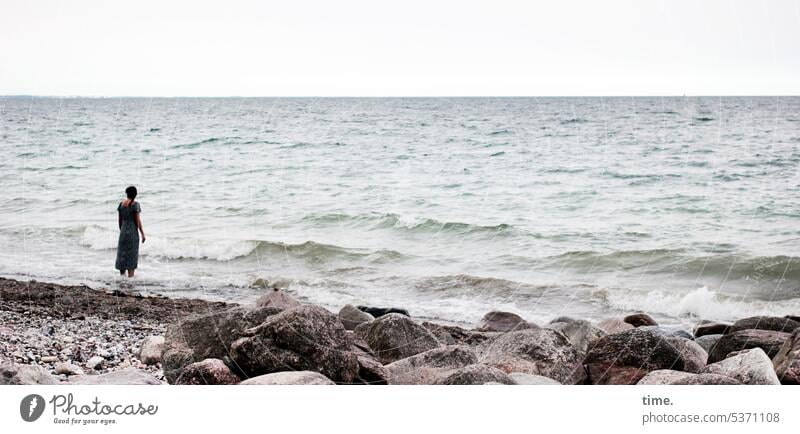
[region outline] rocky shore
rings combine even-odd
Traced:
[[[0,278],[0,384],[231,384],[253,385],[304,384],[514,384],[537,385],[570,384],[800,384],[800,317],[751,317],[728,323],[699,320],[692,331],[658,324],[648,314],[639,312],[594,323],[576,318],[558,317],[546,324],[534,324],[511,312],[489,312],[471,329],[419,321],[403,309],[344,305],[338,313],[300,301],[282,290],[269,290],[252,306],[159,297],[144,297],[37,282],[22,282]]]

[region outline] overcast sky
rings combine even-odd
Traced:
[[[162,96],[495,95],[663,95],[800,94],[800,0],[720,1],[527,1],[345,0],[217,1],[1,0],[0,5],[0,94],[119,96]]]

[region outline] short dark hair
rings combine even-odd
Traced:
[[[125,192],[128,199],[133,200],[137,195],[137,188],[134,186],[130,186],[125,189]]]

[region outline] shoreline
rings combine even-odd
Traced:
[[[688,330],[678,326],[660,325],[646,313],[636,312],[595,322],[560,316],[545,324],[534,324],[511,312],[489,311],[475,327],[467,328],[411,316],[401,306],[392,309],[345,305],[339,312],[297,299],[282,290],[268,289],[253,305],[135,294],[33,281],[0,278],[0,384],[708,384],[797,384],[800,379],[800,316],[742,318],[732,323],[701,321]],[[728,358],[742,358],[734,363],[727,363]]]

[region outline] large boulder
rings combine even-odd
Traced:
[[[371,355],[364,353],[360,353],[357,357],[359,367],[358,374],[358,384],[384,385],[389,383],[389,373],[387,369]]]
[[[518,315],[510,312],[496,311],[490,311],[482,318],[477,327],[476,330],[486,332],[507,332],[532,328],[537,327],[534,325],[529,323]]]
[[[598,340],[594,347],[588,352],[584,362],[589,382],[596,384],[635,384],[650,371],[662,369],[684,370],[686,362],[682,353],[661,333],[641,327],[608,335]]]
[[[577,351],[562,333],[546,328],[536,328],[506,333],[485,342],[479,346],[480,355],[478,360],[482,363],[493,366],[507,373],[518,372],[545,376],[566,384],[573,384],[581,379],[580,359]]]
[[[707,334],[695,338],[694,342],[699,345],[708,353],[713,345],[724,335],[720,334]]]
[[[390,308],[375,307],[365,306],[357,306],[358,309],[363,311],[371,315],[375,318],[377,318],[393,313],[400,314],[405,316],[410,317],[409,313],[406,309],[390,307]]]
[[[561,385],[561,383],[557,381],[550,378],[539,375],[530,374],[514,372],[509,374],[509,377],[513,380],[515,384],[520,385]]]
[[[403,314],[391,313],[380,317],[369,323],[356,328],[355,333],[366,341],[381,363],[387,364],[439,347],[440,343],[433,334],[424,327]]]
[[[158,385],[162,383],[149,372],[130,367],[124,369],[104,374],[96,375],[81,375],[71,378],[68,384],[77,385]]]
[[[238,383],[244,385],[334,385],[335,383],[320,373],[312,371],[287,371],[283,372],[278,372],[257,376]]]
[[[728,333],[732,333],[744,330],[766,330],[790,333],[800,327],[800,323],[791,319],[783,317],[756,316],[738,320],[730,326]]]
[[[185,367],[175,382],[175,384],[182,385],[230,385],[237,384],[241,381],[221,359],[206,359],[205,360],[191,364]]]
[[[392,363],[385,366],[389,376],[389,384],[407,385],[412,384],[433,384],[445,377],[452,371],[477,363],[478,358],[474,350],[466,346],[458,345],[436,348]]]
[[[163,353],[165,345],[165,340],[164,336],[148,336],[143,341],[139,353],[139,360],[147,365],[154,365],[161,362],[162,353]]]
[[[711,335],[718,335],[724,334],[728,332],[731,324],[722,322],[703,320],[694,327],[693,333],[696,339],[702,336]]]
[[[691,340],[674,336],[668,336],[664,338],[677,349],[682,356],[684,363],[684,371],[694,373],[700,373],[704,367],[705,368],[708,357],[707,351],[702,348],[699,344]]]
[[[300,306],[302,303],[286,292],[277,288],[273,288],[256,300],[255,305],[257,307],[271,307],[284,310]]]
[[[640,327],[646,330],[650,330],[666,336],[672,336],[681,338],[686,339],[693,340],[694,338],[693,334],[685,330],[679,326],[642,326]]]
[[[738,385],[742,384],[739,380],[723,375],[707,373],[702,374],[692,374],[691,376],[675,381],[669,384],[676,385]]]
[[[704,368],[702,373],[723,375],[740,381],[745,384],[754,385],[769,385],[780,384],[770,359],[761,348],[753,348],[744,351],[725,359],[709,365]]]
[[[59,384],[59,380],[55,377],[46,369],[37,365],[26,365],[10,363],[2,363],[0,366],[0,385],[50,385]]]
[[[432,333],[442,344],[447,345],[465,344],[466,345],[476,345],[498,335],[500,332],[484,332],[473,330],[467,330],[457,326],[436,324],[429,322],[422,322],[422,326]]]
[[[649,372],[636,383],[638,385],[668,385],[680,380],[697,375],[689,372],[671,370],[667,369],[662,369]]]
[[[359,309],[352,305],[347,304],[339,311],[338,315],[339,319],[347,330],[354,330],[357,325],[374,320],[373,316]]]
[[[302,305],[269,317],[259,326],[248,332],[253,335],[240,338],[231,344],[231,358],[238,368],[247,376],[253,377],[269,373],[291,370],[319,372],[335,382],[349,383],[356,379],[359,369],[358,360],[346,331],[335,315],[320,306],[312,305]]]
[[[260,324],[267,318],[280,312],[276,307],[264,307],[251,309],[243,307],[234,307],[228,309],[192,316],[168,326],[165,335],[164,350],[161,356],[165,377],[170,383],[174,383],[183,368],[189,364],[209,358],[215,358],[224,360],[228,358],[230,346],[234,341],[244,335],[245,330]]]
[[[618,318],[607,318],[602,320],[597,323],[597,327],[603,330],[608,334],[613,334],[624,331],[629,330],[634,328],[633,325],[629,324]]]
[[[773,363],[776,373],[782,384],[791,384],[796,385],[800,384],[800,329],[796,329],[786,340],[773,359]]]
[[[767,330],[751,329],[747,329],[723,335],[709,350],[709,357],[707,362],[711,364],[725,359],[730,353],[747,349],[756,348],[761,348],[770,357],[774,357],[786,340],[790,335],[789,333]]]
[[[560,332],[566,336],[569,341],[575,348],[578,352],[579,356],[583,357],[599,338],[607,335],[607,333],[601,329],[584,320],[574,320],[569,322],[563,322],[549,323],[546,327]]]
[[[657,326],[658,324],[652,317],[645,313],[637,313],[626,316],[623,320],[624,322],[630,324],[634,327],[649,326]]]
[[[494,367],[484,365],[476,364],[454,370],[445,377],[434,384],[441,385],[480,385],[492,382],[502,384],[511,385],[516,383],[504,372]]]

